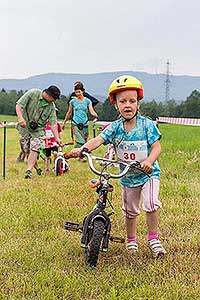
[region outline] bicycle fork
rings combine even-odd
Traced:
[[[112,185],[104,183],[104,187],[101,186],[103,185],[98,186],[96,190],[99,196],[97,203],[94,207],[92,211],[86,216],[83,222],[83,224],[81,227],[78,223],[66,222],[64,227],[66,230],[77,231],[82,232],[81,245],[82,248],[86,248],[90,240],[90,239],[93,229],[94,220],[96,219],[100,219],[103,221],[104,225],[104,232],[102,241],[101,248],[100,250],[103,252],[107,252],[108,248],[109,241],[121,243],[122,243],[126,242],[124,238],[116,237],[110,235],[111,229],[111,221],[110,216],[115,213],[114,212],[112,205],[112,211],[109,213],[105,212],[105,210],[107,199],[107,195],[110,189],[112,190]]]

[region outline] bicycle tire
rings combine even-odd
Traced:
[[[102,239],[103,239],[104,231],[105,226],[103,221],[100,219],[95,219],[93,225],[93,231],[91,235],[91,238],[85,250],[85,262],[86,266],[92,267],[96,267],[99,255]]]
[[[62,176],[64,173],[63,167],[63,163],[62,159],[58,159],[56,163],[56,176]]]

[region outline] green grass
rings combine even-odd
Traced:
[[[3,121],[10,122],[17,122],[17,116],[4,115],[0,115],[0,122],[5,122]]]
[[[162,172],[160,197],[164,207],[160,210],[160,237],[163,241],[168,254],[164,260],[154,261],[146,245],[146,230],[144,213],[141,213],[138,229],[138,237],[140,250],[137,256],[133,256],[127,253],[123,244],[110,244],[108,253],[100,255],[99,264],[95,270],[86,270],[84,264],[84,254],[80,246],[80,233],[67,232],[63,231],[63,225],[66,220],[81,222],[84,216],[94,204],[96,196],[94,190],[88,188],[88,180],[95,177],[88,168],[87,163],[83,164],[75,160],[70,160],[71,172],[60,178],[56,178],[53,173],[39,177],[34,173],[31,181],[23,179],[24,172],[26,168],[25,163],[16,163],[16,159],[19,149],[17,131],[13,128],[7,128],[7,145],[6,180],[0,179],[0,274],[0,299],[25,300],[33,299],[46,300],[62,299],[71,300],[81,299],[96,300],[133,299],[140,300],[171,300],[200,299],[200,277],[199,273],[200,265],[199,255],[200,251],[199,226],[200,204],[200,183],[199,179],[200,153],[199,143],[200,137],[199,127],[195,127],[161,124],[159,127],[163,136],[161,141],[163,150],[159,160]],[[125,236],[124,220],[121,211],[120,187],[118,181],[113,181],[115,188],[113,195],[115,210],[113,221],[113,235]],[[69,140],[70,131],[68,126],[63,135],[63,140]],[[2,152],[3,130],[0,128],[0,155]],[[101,155],[105,152],[104,146],[95,153]],[[44,163],[40,160],[40,166],[44,168]]]

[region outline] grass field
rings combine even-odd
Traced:
[[[84,264],[84,254],[80,246],[80,233],[64,232],[63,225],[66,220],[81,222],[84,216],[94,204],[96,196],[94,190],[88,188],[88,180],[94,177],[87,165],[75,160],[70,160],[71,172],[57,179],[53,173],[39,177],[34,172],[32,180],[23,179],[26,163],[17,163],[16,159],[19,149],[17,131],[13,128],[7,128],[7,143],[6,180],[0,179],[0,299],[18,300],[54,300],[58,299],[75,300],[83,299],[94,300],[123,300],[127,299],[144,300],[187,300],[200,299],[200,206],[200,178],[199,174],[200,164],[200,132],[199,127],[182,126],[162,124],[158,126],[162,134],[162,154],[159,159],[162,172],[160,198],[164,206],[160,211],[160,236],[168,253],[163,260],[153,260],[147,247],[146,232],[144,213],[141,213],[138,229],[139,253],[135,256],[130,255],[123,244],[110,243],[109,252],[101,254],[97,268],[93,270],[86,270]],[[113,220],[113,235],[125,236],[124,220],[121,211],[120,187],[118,181],[113,181],[115,188],[113,194],[115,213]],[[0,155],[2,156],[3,129],[0,129]],[[69,140],[69,127],[63,134],[63,140]],[[101,155],[105,152],[104,146],[95,153]],[[44,162],[40,160],[40,166],[44,169]],[[6,118],[1,116],[0,121]],[[0,169],[2,175],[2,163]]]

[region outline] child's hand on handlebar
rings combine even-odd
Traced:
[[[145,160],[141,162],[140,165],[141,167],[146,173],[151,174],[152,172],[152,164],[147,160]]]
[[[82,149],[80,148],[75,148],[70,151],[70,155],[75,158],[80,156],[82,151]]]
[[[65,124],[64,122],[61,126],[61,129],[64,130],[65,128]]]

